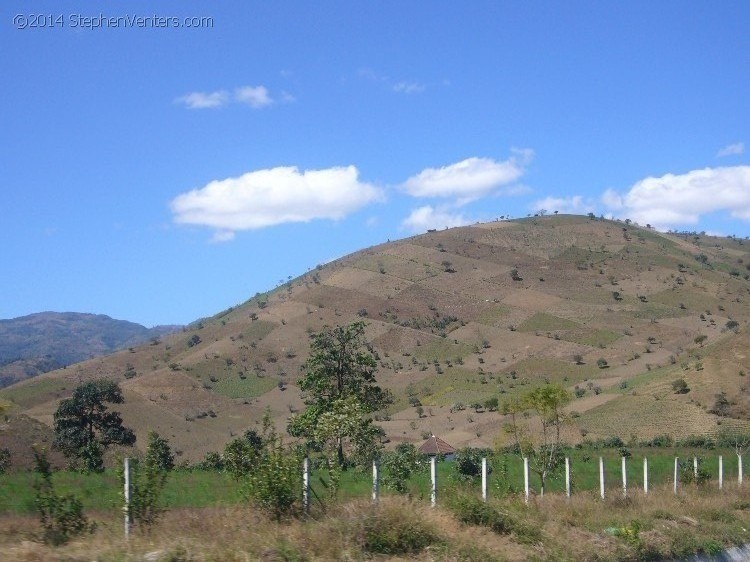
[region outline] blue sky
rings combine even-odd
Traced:
[[[0,94],[0,144],[2,263],[0,274],[0,319],[46,310],[94,312],[151,325],[189,322],[236,304],[322,262],[374,244],[427,230],[504,216],[521,217],[539,210],[612,215],[667,229],[685,229],[746,236],[750,234],[750,163],[745,145],[750,142],[750,5],[746,2],[189,2],[8,2],[0,6],[0,58],[4,79]],[[184,28],[185,18],[211,18],[202,27]]]

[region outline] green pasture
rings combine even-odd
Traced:
[[[703,487],[718,487],[718,456],[723,455],[725,487],[731,489],[738,481],[738,460],[733,451],[711,451],[692,449],[659,449],[637,448],[626,462],[629,493],[640,493],[643,488],[643,457],[649,458],[649,489],[672,488],[675,455],[692,470],[694,456],[698,457],[700,466],[711,478]],[[242,502],[241,483],[223,472],[195,470],[175,470],[170,473],[163,496],[163,505],[167,508],[183,508],[232,505]],[[54,474],[53,481],[59,494],[73,493],[82,501],[85,511],[104,512],[121,509],[121,485],[115,472],[110,470],[100,474],[85,474],[63,471]],[[599,494],[599,456],[604,460],[606,494],[620,494],[622,489],[621,458],[617,449],[577,450],[568,451],[571,464],[573,493]],[[34,511],[34,472],[0,474],[0,513],[30,513]],[[488,479],[489,496],[494,497],[523,493],[523,461],[517,455],[495,455],[487,461],[492,470]],[[352,469],[342,472],[338,500],[368,497],[372,491],[372,471]],[[458,479],[454,462],[444,461],[438,463],[438,497],[450,494],[455,487],[467,487],[480,493],[480,478],[465,483]],[[409,496],[429,502],[430,494],[429,464],[425,463],[408,483]],[[323,469],[312,469],[310,478],[312,502],[326,504],[330,497],[327,475]],[[547,481],[546,493],[563,493],[565,486],[563,469]],[[539,477],[531,470],[529,487],[538,495],[540,488]],[[743,471],[747,486],[747,469],[750,459],[745,459]],[[388,495],[394,493],[381,484],[381,494]],[[691,490],[696,484],[685,484]],[[685,491],[681,483],[679,489]]]

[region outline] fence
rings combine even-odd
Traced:
[[[612,469],[612,462],[607,469],[604,457],[600,456],[597,463],[599,497],[603,500],[613,491],[627,498],[640,481],[642,494],[647,495],[653,487],[652,476],[648,457],[644,457],[641,462],[630,460],[624,456],[619,458],[619,465]],[[719,455],[716,464],[707,461],[703,461],[696,456],[681,461],[679,457],[674,457],[669,480],[673,493],[678,494],[686,479],[695,482],[715,482],[719,490],[724,489],[726,470],[723,455]],[[124,526],[125,536],[129,536],[132,519],[130,511],[130,463],[127,457],[124,461]],[[304,458],[302,470],[302,505],[305,513],[309,512],[311,495],[311,464],[309,458]],[[430,502],[433,507],[438,504],[438,474],[436,457],[430,457]],[[570,457],[565,457],[564,466],[565,484],[564,488],[565,494],[569,499],[574,491],[574,472]],[[532,493],[530,463],[528,458],[523,458],[523,495],[525,502],[529,502]],[[484,502],[489,498],[489,467],[487,457],[481,459],[481,496]],[[372,502],[378,502],[380,497],[380,463],[376,458],[372,465]],[[736,455],[736,477],[737,485],[741,486],[743,482],[743,456]],[[663,469],[664,457],[659,457]],[[663,486],[666,482],[662,478],[659,484]]]

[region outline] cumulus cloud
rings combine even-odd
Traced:
[[[193,92],[180,97],[176,98],[175,102],[185,105],[188,109],[199,109],[216,108],[226,104],[229,100],[229,96],[227,92],[223,90],[210,92]]]
[[[413,210],[409,216],[402,221],[402,226],[416,232],[421,232],[430,229],[439,229],[463,226],[475,222],[458,213],[452,212],[445,208],[435,208],[429,205],[426,205]]]
[[[579,195],[561,198],[549,197],[536,201],[531,205],[534,211],[546,210],[549,212],[557,211],[561,213],[574,214],[586,214],[595,210],[595,207],[592,201],[586,200]]]
[[[439,168],[428,168],[406,180],[402,186],[403,190],[415,197],[454,197],[465,203],[489,195],[502,187],[510,185],[522,176],[526,167],[533,157],[533,150],[514,150],[514,156],[504,161],[498,161],[488,158],[472,157],[456,163]]]
[[[744,142],[736,142],[738,143],[731,144],[719,150],[716,156],[719,158],[728,156],[744,154],[745,150]]]
[[[750,220],[750,166],[737,166],[694,170],[681,175],[669,174],[659,177],[648,177],[635,183],[626,193],[622,194],[610,189],[602,196],[602,202],[611,209],[641,223],[648,223],[660,228],[669,228],[674,226],[695,224],[699,222],[701,215],[717,212],[727,212],[733,217]]]
[[[175,99],[175,102],[181,104],[190,109],[202,109],[217,108],[232,103],[238,103],[247,105],[255,109],[259,109],[269,106],[275,102],[268,89],[264,86],[244,86],[236,88],[231,94],[226,90],[219,90],[212,92],[192,92]],[[290,94],[286,92],[282,92],[281,97],[281,101],[288,103],[294,101],[294,97]]]
[[[246,104],[257,109],[267,106],[273,103],[273,101],[266,87],[262,86],[245,86],[236,89],[235,92],[234,97],[237,102]]]
[[[171,201],[170,206],[176,223],[207,226],[218,229],[213,241],[226,241],[232,238],[235,231],[258,229],[278,224],[309,221],[315,219],[340,219],[366,205],[382,198],[382,192],[377,188],[359,180],[357,167],[352,166],[301,171],[296,167],[280,167],[249,172],[239,177],[213,181],[203,187],[179,195]]]

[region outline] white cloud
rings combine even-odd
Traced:
[[[190,109],[198,109],[217,108],[232,103],[246,104],[255,109],[260,109],[268,106],[274,103],[275,101],[268,90],[265,86],[244,86],[236,88],[231,95],[227,90],[220,90],[212,92],[192,92],[175,99],[175,102],[183,105]],[[282,92],[281,97],[281,101],[288,103],[294,101],[294,97],[287,92]]]
[[[557,211],[561,213],[574,214],[586,214],[595,210],[593,203],[589,200],[584,200],[583,196],[578,195],[568,197],[558,198],[550,196],[540,200],[535,201],[531,206],[534,211],[546,210],[550,213]]]
[[[604,193],[602,200],[609,208],[617,210],[620,215],[637,221],[643,224],[651,224],[660,228],[669,228],[675,226],[697,224],[702,215],[720,211],[728,212],[733,217],[750,220],[750,166],[737,166],[694,170],[681,175],[669,174],[659,177],[648,177],[636,183],[624,194],[619,194],[612,189]]]
[[[236,89],[234,95],[235,101],[249,105],[254,108],[257,109],[273,104],[273,100],[270,96],[266,87],[262,86],[245,86]]]
[[[413,82],[400,82],[393,85],[392,88],[395,92],[407,94],[420,93],[425,90],[425,85]]]
[[[463,203],[468,202],[487,195],[518,180],[523,174],[533,155],[533,151],[529,149],[514,150],[515,155],[501,162],[488,158],[473,157],[441,168],[428,168],[406,180],[402,186],[405,191],[415,197],[456,197]]]
[[[249,172],[239,177],[213,181],[202,188],[193,190],[177,196],[170,203],[175,222],[213,227],[218,230],[213,241],[225,241],[230,239],[230,234],[239,230],[252,230],[285,223],[306,222],[315,219],[339,219],[382,197],[381,191],[372,185],[359,181],[357,168],[353,166],[301,171],[296,167],[280,167]]]
[[[744,142],[736,142],[738,143],[731,144],[719,150],[716,156],[718,158],[734,155],[739,155],[744,154],[745,150]]]
[[[428,205],[414,209],[408,217],[402,221],[402,226],[410,229],[416,232],[422,232],[433,228],[438,229],[449,228],[471,224],[473,221],[465,217],[459,213],[453,213],[444,208],[435,208]]]
[[[224,105],[229,101],[229,97],[227,91],[219,90],[221,91],[209,92],[193,92],[177,98],[176,97],[175,102],[183,104],[190,109],[198,109],[215,108]]]

